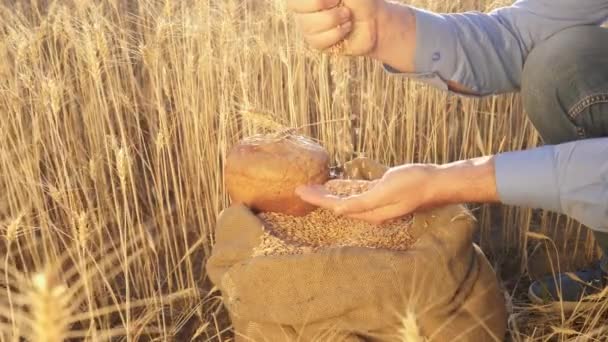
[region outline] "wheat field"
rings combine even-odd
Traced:
[[[0,5],[0,254],[0,341],[126,340],[131,341],[231,341],[231,326],[219,293],[206,278],[203,266],[213,246],[216,215],[229,204],[223,188],[222,163],[228,148],[243,135],[292,127],[319,140],[330,150],[335,165],[362,154],[390,165],[408,162],[438,163],[538,145],[539,138],[523,112],[519,97],[515,94],[478,100],[454,97],[399,77],[389,76],[374,61],[333,56],[309,50],[299,37],[282,0],[1,0]],[[525,301],[525,288],[537,260],[547,254],[568,256],[551,265],[558,271],[593,259],[597,254],[592,237],[574,221],[547,213],[500,206],[474,206],[480,227],[479,241],[503,280],[510,313],[510,339],[517,341],[604,341],[608,331],[603,325],[608,309],[600,300],[593,309],[550,313]],[[417,0],[409,3],[438,11],[487,10],[510,2]]]

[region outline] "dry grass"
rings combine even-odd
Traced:
[[[22,337],[39,342],[43,331],[49,342],[64,338],[106,340],[120,335],[129,339],[225,341],[230,335],[230,325],[217,293],[209,285],[202,266],[213,245],[213,227],[217,213],[227,204],[220,171],[226,149],[239,137],[274,127],[296,127],[325,143],[337,163],[364,153],[385,163],[441,162],[536,145],[538,140],[515,95],[476,100],[456,98],[386,74],[373,61],[343,58],[312,53],[297,38],[282,1],[72,0],[3,0],[0,4],[0,210],[2,263],[0,341],[17,341]],[[592,239],[575,223],[558,216],[503,207],[475,209],[482,228],[480,240],[498,266],[513,297],[512,339],[533,341],[599,339],[606,334],[602,324],[607,304],[598,304],[593,312],[548,315],[524,303],[519,278],[524,282],[529,249],[539,242],[527,239],[529,230],[560,238],[557,249],[587,260],[596,254]],[[425,0],[414,4],[437,10],[487,9],[505,2],[469,1],[433,2]],[[578,237],[582,244],[571,242]]]

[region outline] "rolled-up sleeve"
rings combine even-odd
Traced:
[[[579,141],[560,145],[542,147],[526,151],[502,153],[496,156],[496,180],[499,197],[503,203],[513,205],[545,209],[569,215],[575,219],[593,229],[608,232],[608,138]]]
[[[417,78],[441,89],[447,90],[447,82],[451,81],[464,86],[478,95],[487,95],[515,91],[520,87],[523,68],[526,58],[535,45],[563,29],[579,25],[599,25],[608,18],[608,0],[521,0],[508,7],[504,7],[488,13],[472,12],[448,14],[439,14],[415,8],[416,30],[415,73],[400,74]],[[389,72],[398,73],[398,71],[386,66]]]

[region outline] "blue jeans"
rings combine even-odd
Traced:
[[[592,26],[581,26],[561,31],[534,48],[525,62],[522,84],[522,95],[525,110],[546,144],[558,144],[580,139],[608,136],[608,29]],[[608,233],[594,231],[595,238],[603,252],[602,268],[608,272]]]

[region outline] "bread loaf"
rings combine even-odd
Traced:
[[[301,185],[325,183],[330,178],[329,155],[324,148],[309,138],[289,133],[282,134],[258,135],[244,139],[231,149],[227,157],[225,168],[225,182],[230,199],[236,203],[243,203],[255,211],[280,213],[295,216],[303,216],[315,209],[315,207],[303,201],[294,193],[296,188]]]

